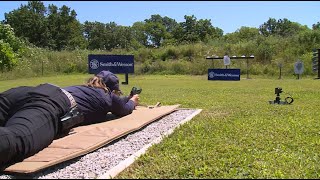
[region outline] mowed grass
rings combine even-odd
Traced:
[[[201,113],[187,123],[175,130],[173,134],[167,137],[159,144],[153,146],[132,165],[122,172],[116,178],[232,178],[320,178],[320,125],[319,121],[320,93],[320,81],[309,78],[296,79],[290,78],[279,80],[275,78],[270,79],[263,77],[252,77],[252,79],[241,79],[241,81],[208,81],[206,76],[169,76],[161,75],[135,76],[129,75],[129,85],[120,85],[125,94],[129,93],[132,86],[139,86],[143,89],[140,96],[142,104],[154,105],[158,101],[165,105],[181,104],[181,107],[203,109]],[[21,85],[35,85],[40,83],[49,82],[63,87],[69,85],[82,84],[91,75],[67,75],[61,76],[4,81],[0,81],[0,91]],[[267,101],[275,99],[274,87],[281,87],[284,91],[281,95],[282,100],[290,94],[294,99],[293,105],[270,105]],[[124,75],[119,75],[121,81],[124,81]]]

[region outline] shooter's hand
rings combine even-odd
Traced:
[[[138,94],[136,94],[132,96],[130,100],[132,100],[134,103],[136,107],[139,103],[139,99],[140,99]]]

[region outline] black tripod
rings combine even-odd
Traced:
[[[275,101],[274,99],[274,103],[279,104],[280,104],[281,101],[279,100],[281,100],[280,95],[281,91],[280,93],[276,93],[277,95]]]

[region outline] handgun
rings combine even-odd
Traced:
[[[142,92],[142,88],[138,87],[133,87],[130,93],[130,96],[132,96],[136,94],[140,94]]]

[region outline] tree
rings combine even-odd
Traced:
[[[120,48],[129,49],[127,48],[131,47],[131,43],[133,39],[133,37],[132,32],[130,27],[122,26],[118,26],[117,29],[115,36],[117,40],[117,47]]]
[[[253,40],[255,40],[259,35],[260,37],[259,30],[260,29],[248,27],[242,26],[241,28],[237,30],[233,33],[229,33],[223,37],[228,42],[234,43],[241,42],[247,42]]]
[[[260,33],[265,36],[269,36],[274,35],[283,37],[287,37],[292,36],[299,33],[299,32],[304,30],[308,28],[306,26],[304,27],[297,23],[291,21],[287,19],[286,18],[277,20],[273,18],[268,18],[270,19],[259,27]]]
[[[49,5],[47,9],[41,1],[29,1],[27,5],[21,5],[21,7],[17,9],[5,14],[5,23],[9,24],[13,27],[14,31],[18,37],[27,39],[31,43],[39,47],[50,48],[55,50],[70,49],[74,49],[78,47],[84,48],[85,44],[85,40],[82,33],[82,27],[80,22],[76,20],[76,12],[68,7],[64,5],[59,9],[54,5]]]
[[[47,22],[45,17],[46,13],[46,9],[43,3],[39,1],[29,1],[27,5],[22,5],[17,9],[5,14],[5,18],[4,23],[9,24],[13,28],[15,33],[18,37],[25,38],[31,43],[37,46],[42,47],[47,47],[49,43],[50,39],[50,34],[47,27]]]
[[[259,36],[256,41],[256,48],[255,48],[253,53],[256,59],[261,61],[261,62],[265,64],[270,63],[275,53],[276,48],[275,45],[279,42],[276,40],[280,39],[273,36],[268,37],[260,36]]]
[[[111,22],[106,24],[98,22],[90,22],[86,21],[84,24],[84,35],[86,39],[88,42],[88,48],[91,49],[98,49],[111,50],[114,48],[129,48],[133,39],[133,34],[130,27],[120,26],[118,26],[115,22]]]
[[[161,17],[161,16],[157,14],[155,15],[151,15],[151,18],[147,19],[145,19],[144,28],[144,32],[147,38],[148,45],[150,45],[154,47],[160,47],[165,40],[173,38],[172,33],[174,29],[177,25],[177,22],[173,19],[170,18],[166,16],[165,17]]]
[[[179,42],[183,42],[192,43],[200,41],[206,42],[208,39],[222,37],[223,33],[221,29],[213,27],[213,26],[210,20],[205,19],[201,19],[197,21],[197,19],[194,15],[190,16],[185,15],[184,18],[185,18],[185,22],[181,22],[178,26],[177,25],[173,31],[173,37]]]
[[[145,28],[144,22],[135,22],[131,28],[132,34],[132,39],[134,46],[139,47],[141,45],[146,47],[148,44],[148,36],[146,31]]]
[[[117,24],[115,22],[112,22],[105,24],[105,29],[104,33],[103,38],[105,49],[110,50],[113,48],[119,47],[118,38],[117,40],[116,34],[118,30],[117,28]]]
[[[268,21],[259,26],[260,33],[265,36],[273,35],[276,34],[277,22],[278,21],[274,18],[269,18]]]
[[[302,48],[306,51],[311,51],[313,48],[320,47],[320,29],[316,29],[314,30],[306,30],[299,33],[297,37],[298,37],[297,42],[292,44],[297,44],[298,46]]]
[[[318,22],[314,24],[313,23],[312,28],[313,30],[320,29],[320,22]]]
[[[148,22],[145,24],[145,28],[147,35],[149,44],[154,47],[160,47],[162,43],[166,36],[166,30],[164,25],[158,22]]]
[[[307,27],[304,27],[298,23],[289,21],[289,20],[285,18],[283,19],[279,19],[278,21],[277,30],[277,34],[280,36],[285,37],[289,37],[299,33],[301,31],[307,29]]]
[[[86,39],[88,43],[88,49],[106,49],[104,40],[105,38],[105,33],[106,29],[104,24],[99,22],[93,22],[85,21],[84,26],[84,34]]]
[[[198,26],[197,25],[197,19],[194,15],[190,16],[185,15],[184,18],[185,18],[185,22],[183,22],[182,21],[181,26],[183,30],[183,41],[190,42],[195,42],[199,40],[199,37],[197,31]]]
[[[206,42],[207,42],[209,38],[215,34],[215,30],[212,25],[210,20],[204,19],[205,20],[201,19],[197,22],[197,28],[196,30],[199,37],[201,41]]]
[[[83,32],[81,23],[76,19],[77,15],[75,11],[64,5],[60,8],[59,9],[54,5],[49,5],[48,10],[48,28],[50,32],[53,42],[50,42],[51,47],[56,50],[68,49],[83,48],[85,47],[85,40],[82,33]]]

